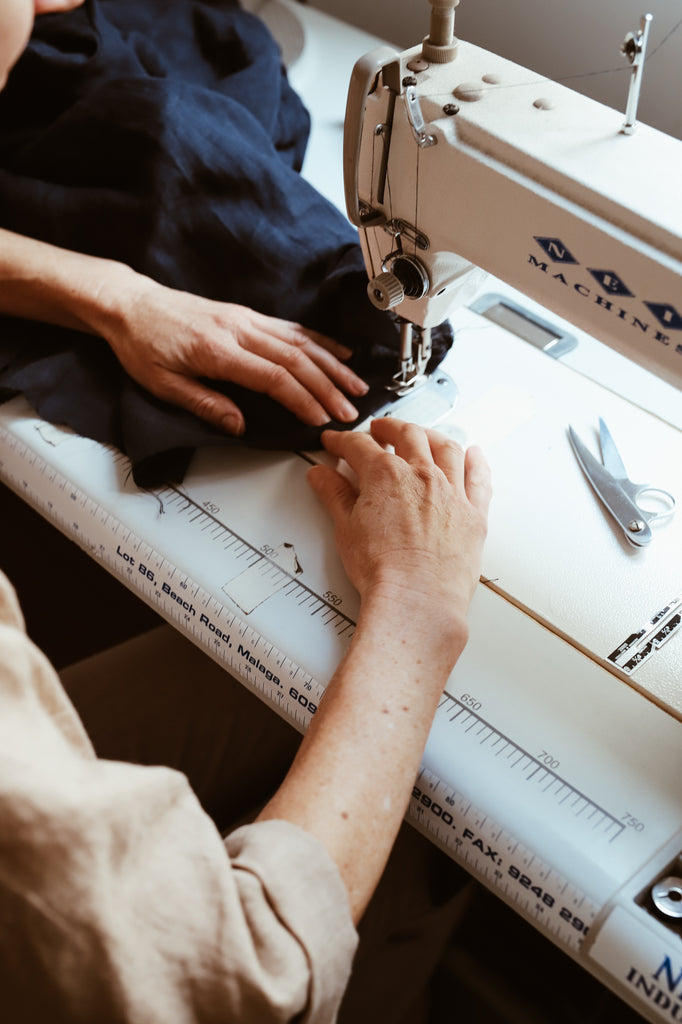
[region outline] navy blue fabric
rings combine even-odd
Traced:
[[[309,131],[309,115],[287,81],[276,42],[262,23],[231,0],[90,0],[72,12],[39,17],[29,45],[0,96],[0,226],[80,252],[117,259],[166,285],[299,322],[333,336],[355,351],[351,365],[368,380],[384,380],[396,362],[397,326],[391,318],[373,308],[366,296],[366,277],[355,228],[299,175]],[[238,443],[194,417],[153,398],[126,375],[104,341],[74,331],[0,317],[0,400],[22,392],[43,417],[120,448],[131,457],[136,482],[148,486],[169,478],[180,479],[193,449],[200,445]],[[239,444],[284,448],[315,447],[320,436],[268,398],[223,382],[216,386],[235,399],[245,414],[247,429]],[[452,343],[448,326],[436,332],[435,366]],[[361,404],[365,414],[386,397],[373,390]]]

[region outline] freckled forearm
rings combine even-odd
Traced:
[[[284,783],[260,815],[264,818],[285,818],[313,833],[323,842],[338,865],[349,892],[351,907],[355,920],[360,918],[381,874],[403,818],[437,704],[449,674],[466,641],[466,623],[452,620],[445,628],[434,628],[432,609],[417,610],[380,598],[365,603],[351,648],[333,678]]]

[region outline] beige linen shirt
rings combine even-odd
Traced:
[[[357,940],[341,878],[323,846],[306,832],[284,821],[267,821],[241,827],[223,841],[180,773],[164,767],[144,767],[97,759],[85,731],[49,662],[27,638],[17,599],[5,576],[0,573],[0,1011],[7,1024],[62,1022],[165,1024],[302,1021],[306,1024],[328,1024],[335,1018],[348,978]]]

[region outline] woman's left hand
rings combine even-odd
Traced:
[[[230,381],[274,398],[306,424],[321,426],[330,421],[352,422],[359,414],[346,396],[358,397],[365,394],[369,387],[342,362],[352,353],[330,338],[295,323],[263,315],[243,306],[211,300],[166,287],[135,274],[132,285],[127,277],[114,302],[105,303],[98,328],[125,369],[136,381],[159,398],[175,404],[231,434],[240,436],[245,430],[244,416],[234,402],[205,383],[205,379]],[[114,292],[110,283],[105,288],[110,297]]]

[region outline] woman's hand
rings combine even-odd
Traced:
[[[389,592],[401,602],[428,604],[436,614],[444,601],[449,612],[463,620],[478,580],[491,491],[489,468],[479,448],[466,450],[438,432],[389,418],[373,420],[370,434],[326,431],[322,438],[327,450],[345,460],[357,476],[357,488],[344,476],[327,466],[317,466],[309,471],[309,480],[331,515],[335,525],[337,547],[348,575],[363,599],[373,591]]]
[[[107,302],[107,311],[98,326],[124,368],[136,381],[158,397],[182,407],[233,435],[244,433],[244,419],[236,404],[199,378],[229,381],[269,395],[307,424],[321,426],[333,419],[349,423],[357,417],[357,411],[345,395],[360,396],[368,391],[367,385],[341,361],[352,353],[333,340],[292,322],[269,317],[243,306],[215,301],[167,288],[136,274],[116,297],[115,303]],[[113,294],[110,283],[106,292]]]
[[[285,780],[258,817],[290,820],[320,838],[335,861],[347,889],[354,920],[359,920],[380,876],[406,809],[438,701],[469,634],[465,615],[478,578],[490,496],[490,479],[487,465],[479,449],[464,450],[439,433],[387,418],[373,421],[370,434],[326,431],[323,437],[327,450],[346,460],[357,476],[357,487],[328,465],[311,468],[308,479],[334,519],[338,548],[346,570],[361,594],[360,615],[347,651],[329,683]]]
[[[342,362],[351,352],[329,338],[291,322],[266,316],[243,306],[211,300],[161,285],[120,263],[59,248],[0,228],[0,313],[39,320],[95,334],[106,340],[125,369],[137,382],[158,397],[181,407],[236,436],[244,432],[244,418],[235,404],[200,379],[231,381],[247,388],[270,395],[306,423],[320,427],[331,419],[352,423],[358,412],[345,395],[359,397],[368,391],[367,385]]]
[[[34,0],[34,11],[35,15],[47,13],[54,13],[68,11],[80,6],[84,0]]]

